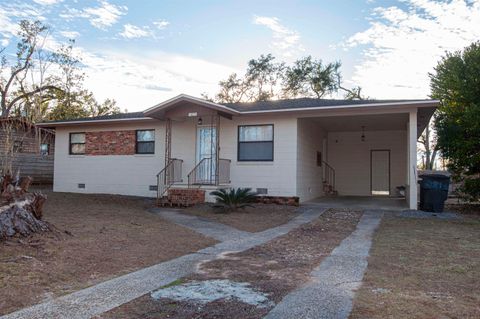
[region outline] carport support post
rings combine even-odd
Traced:
[[[407,198],[410,209],[417,209],[417,150],[417,109],[409,111],[408,142],[408,191]]]

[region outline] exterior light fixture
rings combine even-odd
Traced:
[[[199,117],[197,123],[198,125],[202,125],[203,123],[203,121],[201,117]]]
[[[365,136],[365,126],[362,126],[362,130],[361,141],[364,142],[365,142],[366,137]]]

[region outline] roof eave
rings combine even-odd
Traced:
[[[155,105],[155,106],[149,108],[143,112],[146,116],[150,116],[154,114],[159,111],[164,110],[172,106],[177,103],[184,102],[189,102],[197,104],[204,107],[212,109],[231,115],[237,115],[242,114],[238,111],[223,105],[216,103],[208,101],[188,95],[184,94],[179,95],[174,97],[170,99]]]
[[[240,115],[257,114],[277,113],[288,112],[306,112],[327,110],[338,109],[348,109],[367,108],[389,106],[401,106],[424,107],[437,107],[439,104],[439,100],[432,100],[428,101],[393,102],[385,103],[371,103],[351,105],[345,104],[347,105],[324,106],[314,107],[292,108],[265,110],[243,111],[239,111]]]
[[[65,121],[37,123],[36,126],[39,127],[54,127],[74,125],[85,125],[94,124],[109,123],[113,123],[129,121],[150,121],[155,120],[155,119],[148,117],[144,117],[142,118],[132,118],[110,119],[102,119],[82,120],[74,121],[76,120],[70,121]]]

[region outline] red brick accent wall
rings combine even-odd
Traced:
[[[132,130],[125,131],[111,131],[89,132],[85,132],[85,151],[86,155],[131,155],[135,154],[136,131]]]

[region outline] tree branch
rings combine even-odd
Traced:
[[[355,99],[355,97],[359,99],[359,100],[363,100],[365,99],[361,96],[360,91],[356,92],[354,90],[348,89],[344,87],[339,84],[338,88],[347,92],[348,93],[350,93]]]
[[[48,85],[40,87],[32,91],[24,93],[18,96],[11,101],[7,106],[6,111],[10,111],[13,106],[19,101],[23,99],[25,99],[36,94],[46,90],[54,90],[63,91],[63,90],[53,85]],[[2,114],[3,117],[6,114]]]

